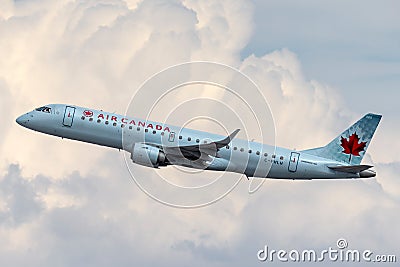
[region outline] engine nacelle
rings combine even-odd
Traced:
[[[152,146],[140,143],[135,143],[132,150],[131,154],[131,158],[134,163],[149,167],[158,168],[161,164],[161,166],[165,166],[166,164],[165,165],[166,158],[164,153],[157,148]]]

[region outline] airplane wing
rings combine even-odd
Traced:
[[[355,173],[353,174],[359,173],[372,167],[374,166],[368,165],[351,165],[349,166],[328,166],[328,168],[332,169],[332,170],[349,173]]]
[[[234,137],[235,137],[240,130],[241,129],[237,129],[225,138],[221,140],[208,143],[192,145],[182,146],[167,147],[163,147],[164,152],[168,158],[168,155],[173,156],[183,156],[188,159],[210,159],[209,156],[213,156],[213,157],[217,156],[217,153],[219,149],[229,144]]]
[[[194,145],[174,146],[162,146],[155,144],[150,143],[149,145],[157,147],[164,152],[169,162],[176,164],[185,162],[188,164],[193,165],[206,166],[208,161],[212,161],[212,157],[217,157],[217,153],[219,149],[229,144],[234,137],[235,137],[240,130],[241,129],[237,129],[224,139],[218,141],[214,141],[209,143],[198,144]]]

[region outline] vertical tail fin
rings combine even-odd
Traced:
[[[380,115],[369,113],[362,118],[325,146],[323,147],[305,150],[303,152],[352,165],[359,165],[366,152],[372,138],[382,116]]]

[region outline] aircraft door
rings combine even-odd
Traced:
[[[66,106],[63,121],[63,125],[69,127],[71,127],[72,126],[75,112],[75,107]]]
[[[291,153],[288,169],[291,172],[296,172],[297,170],[298,163],[299,159],[300,153],[295,152],[291,152]]]
[[[175,138],[175,132],[170,132],[168,141],[170,142],[174,142]]]

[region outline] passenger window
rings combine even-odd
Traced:
[[[252,150],[248,150],[248,153],[252,153]]]
[[[182,139],[182,136],[180,134],[179,139]]]
[[[280,160],[283,160],[285,158],[282,156],[281,155]]]
[[[240,151],[243,152],[244,150],[244,148],[240,148]]]
[[[145,129],[146,134],[148,131],[148,129]]]
[[[89,121],[92,122],[93,120],[93,118],[89,118]]]
[[[272,155],[272,158],[276,158],[276,155]]]
[[[268,155],[268,153],[264,153],[264,156],[267,157]]]
[[[188,137],[188,141],[191,141],[191,137]]]
[[[126,125],[122,123],[121,126],[121,128],[124,128],[125,126]]]
[[[153,134],[156,134],[156,132],[157,131],[153,130]]]
[[[117,122],[116,124],[114,121],[113,126],[117,126]]]
[[[196,139],[196,143],[199,143],[201,141],[198,139]]]
[[[229,149],[229,145],[228,146],[227,144],[226,149]]]
[[[161,136],[164,136],[164,132],[161,132]]]
[[[140,127],[137,127],[137,131],[140,131]]]
[[[97,123],[100,123],[102,121],[99,119],[98,118]]]
[[[109,121],[105,121],[105,124],[108,125],[109,123]]]
[[[83,116],[80,118],[83,120],[85,120],[85,117]]]
[[[232,148],[235,150],[237,150],[237,147]]]
[[[256,151],[256,155],[260,155],[260,152],[258,151]]]
[[[134,128],[131,126],[129,126],[129,129],[132,130]]]

